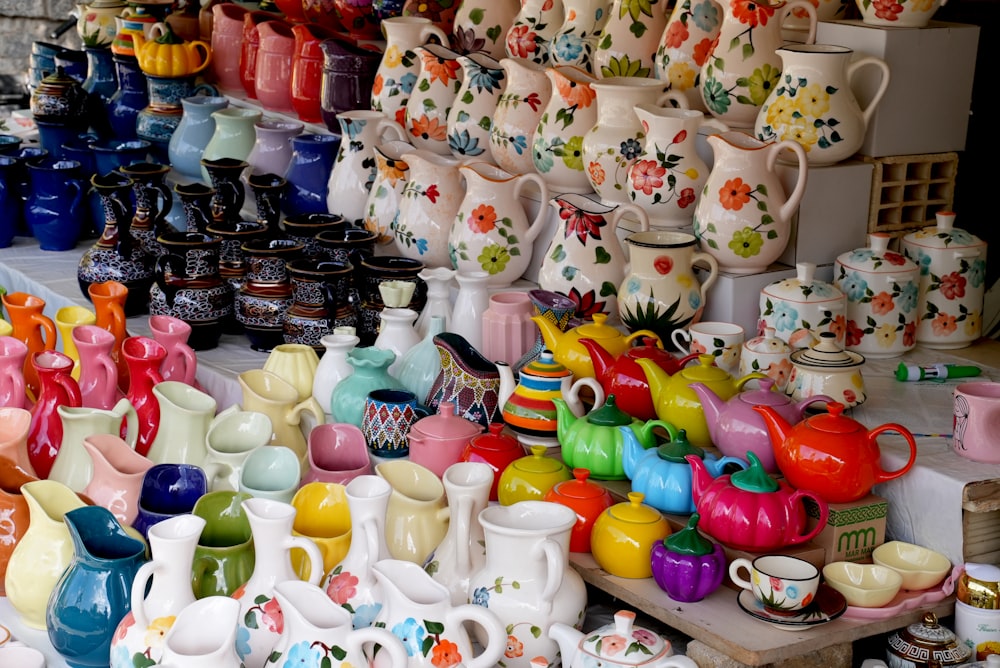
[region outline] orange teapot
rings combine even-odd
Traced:
[[[136,33],[133,37],[135,55],[143,72],[150,75],[164,77],[181,77],[194,75],[205,69],[211,62],[211,47],[205,42],[198,40],[186,41],[175,34],[168,23],[158,23],[151,31],[149,40],[141,33]]]
[[[826,405],[828,413],[815,415],[793,425],[770,406],[753,406],[763,418],[773,446],[777,466],[789,484],[796,488],[812,490],[827,502],[849,502],[867,496],[874,485],[898,478],[910,470],[916,460],[917,450],[913,435],[903,426],[893,423],[884,424],[871,430],[849,417],[842,415],[845,404],[830,401]],[[909,446],[909,458],[904,466],[888,473],[881,467],[877,436],[885,432],[896,432],[906,440]]]

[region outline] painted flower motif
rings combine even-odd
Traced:
[[[553,43],[553,50],[559,60],[566,64],[571,64],[578,61],[581,57],[583,52],[583,40],[579,35],[572,33],[563,33],[558,35]]]
[[[912,347],[916,345],[916,331],[917,325],[915,321],[911,321],[904,324],[903,335],[903,345],[906,347]]]
[[[785,302],[780,302],[775,306],[774,313],[774,326],[776,331],[793,331],[798,327],[799,314],[791,305]]]
[[[533,162],[537,170],[541,173],[548,173],[554,167],[554,159],[551,152],[548,149],[544,136],[540,135],[536,135],[533,145]]]
[[[787,385],[789,379],[793,368],[791,361],[786,358],[770,364],[767,372],[768,376],[774,379],[779,389]]]
[[[559,207],[559,217],[566,222],[564,226],[565,239],[575,235],[582,244],[586,245],[588,238],[592,238],[596,240],[601,240],[601,230],[607,223],[603,216],[588,213],[584,210],[574,206],[562,199],[557,198],[556,202]]]
[[[411,119],[411,124],[410,131],[413,136],[421,138],[424,140],[443,141],[447,140],[447,129],[446,124],[441,122],[438,118],[429,118],[425,113],[418,118]]]
[[[745,258],[749,258],[758,255],[764,242],[762,235],[751,227],[746,226],[740,230],[736,231],[728,244],[728,246],[735,254]]]
[[[689,37],[689,32],[686,25],[681,21],[675,21],[670,24],[664,34],[663,41],[663,45],[668,48],[680,48]]]
[[[784,590],[783,582],[780,578],[770,577],[769,582],[771,589],[776,592],[780,592]]]
[[[759,2],[759,0],[733,0],[731,7],[734,16],[742,23],[751,27],[766,26],[769,18],[773,16],[775,11],[775,6]]]
[[[819,130],[813,125],[806,123],[796,123],[784,133],[783,137],[793,140],[800,144],[807,153],[818,143],[820,137]]]
[[[697,66],[700,68],[707,60],[712,53],[716,43],[716,39],[711,39],[706,37],[698,42],[694,47],[692,54],[692,58]]]
[[[589,163],[587,170],[590,178],[594,185],[599,186],[604,183],[606,176],[605,171],[600,163],[596,161],[593,161]]]
[[[630,138],[620,143],[620,153],[626,160],[631,161],[638,157],[642,151],[642,144],[633,138]]]
[[[700,292],[696,290],[693,290],[688,293],[688,303],[691,308],[696,310],[700,308],[702,299]]]
[[[801,115],[798,106],[793,98],[782,95],[775,98],[769,103],[765,113],[765,120],[768,125],[775,126],[791,126],[796,124],[797,117]]]
[[[434,647],[432,652],[431,663],[437,668],[446,668],[461,663],[462,657],[455,642],[445,639],[441,639]]]
[[[828,329],[835,334],[838,341],[842,341],[846,331],[846,317],[843,315],[837,315],[830,324]]]
[[[919,290],[916,282],[910,281],[903,285],[900,293],[898,297],[898,304],[904,313],[908,313],[915,309],[917,305],[919,296]]]
[[[411,93],[417,80],[417,75],[412,72],[409,72],[400,78],[399,85],[402,92],[407,95]]]
[[[479,587],[474,590],[472,598],[472,603],[483,607],[488,607],[489,599],[490,594],[486,587]]]
[[[986,264],[983,259],[980,258],[973,261],[970,266],[968,273],[968,283],[974,288],[978,288],[983,285],[985,278]]]
[[[896,21],[899,15],[903,10],[903,6],[895,0],[872,0],[872,5],[875,9],[875,13],[877,18],[888,21]]]
[[[146,631],[143,642],[148,647],[162,647],[164,638],[166,634],[174,624],[176,617],[172,615],[168,616],[160,617],[151,621],[149,626]]]
[[[270,631],[274,633],[281,633],[283,629],[283,615],[279,604],[277,600],[273,598],[261,606],[262,612],[261,620],[264,626]]]
[[[819,297],[832,297],[835,293],[833,286],[827,283],[818,281],[813,283],[811,287],[813,294]]]
[[[120,643],[125,640],[129,629],[135,625],[134,614],[129,613],[122,620],[115,632],[114,639],[115,643]]]
[[[873,297],[871,303],[872,311],[877,315],[885,315],[891,312],[894,307],[893,296],[887,292],[883,291]]]
[[[830,108],[830,96],[824,87],[817,83],[813,83],[799,88],[795,96],[802,115],[818,118],[827,113]]]
[[[469,69],[468,74],[468,80],[470,87],[474,88],[479,92],[487,92],[491,93],[500,89],[501,83],[504,78],[504,70],[480,66],[476,66]]]
[[[536,39],[536,34],[526,25],[519,25],[513,27],[507,36],[507,44],[512,56],[524,59],[530,59],[531,55],[537,50]]]
[[[508,635],[506,647],[504,654],[505,657],[510,658],[516,658],[523,655],[523,643],[514,636],[512,635]]]
[[[653,190],[663,187],[663,177],[666,173],[666,169],[656,161],[652,160],[638,160],[633,166],[630,173],[632,178],[632,186],[635,191],[640,191],[647,196],[652,196]]]
[[[592,87],[584,83],[579,83],[564,76],[556,76],[556,88],[560,96],[568,106],[572,106],[579,109],[588,108],[596,97],[596,93]]]
[[[857,302],[864,298],[868,290],[868,283],[856,272],[850,272],[845,275],[840,284],[841,290],[845,293],[849,300]]]
[[[940,282],[940,291],[946,299],[951,300],[964,297],[965,293],[966,279],[957,272],[952,273],[942,276]]]
[[[468,227],[474,232],[481,234],[487,234],[496,227],[497,214],[493,206],[485,204],[481,204],[474,209],[467,220]]]
[[[383,179],[391,182],[394,184],[407,176],[408,165],[404,161],[385,158],[379,162],[379,168],[380,174]]]
[[[845,346],[850,347],[859,345],[864,334],[863,330],[856,324],[854,320],[848,320],[845,334],[846,340]]]
[[[875,328],[873,333],[877,344],[884,348],[888,348],[895,344],[897,337],[895,325],[889,323],[885,323]]]
[[[729,95],[722,82],[713,78],[709,78],[702,84],[702,97],[708,109],[718,115],[724,115],[727,111],[731,103]]]
[[[935,336],[947,336],[957,330],[957,324],[955,316],[941,312],[931,321],[932,331]]]
[[[778,83],[781,75],[781,69],[765,63],[762,67],[755,69],[748,79],[747,87],[750,99],[753,105],[758,107],[762,106],[767,99],[771,92]]]
[[[677,203],[678,207],[682,209],[686,208],[695,202],[696,198],[696,194],[694,189],[690,187],[681,189]]]
[[[318,647],[314,648],[309,640],[304,640],[293,645],[289,648],[283,664],[289,666],[318,666],[323,657],[323,653]]]
[[[352,625],[354,629],[363,628],[367,628],[373,624],[377,615],[380,611],[382,607],[381,603],[359,605],[355,608],[352,621]]]
[[[381,94],[384,85],[384,81],[383,77],[381,73],[377,73],[373,81],[372,94],[376,96]]]
[[[705,0],[696,4],[691,7],[691,18],[697,28],[704,32],[709,33],[713,32],[719,25],[721,21],[721,14],[719,6],[716,3],[709,0]]]
[[[568,169],[582,172],[584,168],[582,157],[582,136],[573,136],[564,144],[562,156],[562,160],[564,164]]]
[[[394,635],[399,638],[406,650],[408,656],[422,656],[422,646],[426,633],[424,627],[413,618],[409,617],[402,622],[396,624],[391,630]]]
[[[982,327],[981,317],[979,312],[969,312],[964,324],[964,331],[967,336],[976,337],[981,333]]]
[[[849,262],[854,263],[866,263],[873,258],[874,252],[870,249],[856,249],[849,254]]]
[[[633,276],[627,279],[626,286],[626,293],[630,295],[637,294],[640,290],[642,286],[641,281]]]
[[[720,202],[726,210],[738,211],[751,200],[751,187],[742,180],[742,178],[737,177],[727,181],[719,191],[719,196]]]
[[[388,68],[394,68],[400,66],[402,59],[402,51],[395,45],[390,45],[383,54],[383,64]]]
[[[802,607],[806,607],[811,603],[813,599],[813,595],[812,593],[808,593],[802,600]]]
[[[345,571],[338,574],[331,578],[326,588],[326,592],[329,598],[338,605],[343,605],[351,600],[357,593],[356,588],[359,582],[358,578],[350,573]]]
[[[129,654],[128,646],[117,644],[111,648],[109,659],[109,665],[113,668],[133,668],[134,665]]]
[[[886,251],[883,257],[885,261],[894,266],[901,266],[905,265],[906,259],[904,255],[892,251]]]
[[[669,65],[667,72],[667,77],[671,84],[671,88],[680,91],[688,90],[694,87],[698,72],[687,63],[682,61],[675,61]]]
[[[422,50],[421,54],[422,64],[422,70],[428,74],[430,82],[439,81],[443,84],[447,85],[448,83],[457,79],[460,68],[459,62],[455,59],[441,58],[435,55],[428,50]]]
[[[645,629],[634,629],[632,635],[633,639],[646,646],[652,646],[658,643],[658,636],[650,631]]]
[[[625,648],[627,644],[627,640],[623,636],[616,634],[612,634],[604,637],[601,641],[601,646],[602,654],[613,656],[622,652]]]
[[[464,28],[460,26],[455,26],[452,36],[455,51],[465,54],[478,52],[483,50],[485,46],[485,39],[481,37],[477,37],[473,28]]]
[[[237,653],[241,657],[245,657],[250,654],[251,650],[250,643],[250,632],[248,628],[240,624],[237,629],[235,645]]]
[[[672,258],[666,255],[661,255],[654,258],[653,265],[654,270],[660,275],[664,276],[670,273],[674,265]]]
[[[592,318],[593,314],[602,312],[604,303],[598,300],[593,289],[584,293],[580,293],[576,287],[573,287],[567,296],[576,304],[575,312],[578,318],[588,319]]]
[[[508,250],[496,244],[491,244],[484,247],[477,259],[483,270],[488,272],[491,275],[502,273],[510,259],[510,254]]]
[[[479,146],[479,141],[477,137],[473,137],[466,128],[462,130],[457,130],[448,135],[448,143],[451,150],[462,155],[474,156],[483,154],[486,150]]]

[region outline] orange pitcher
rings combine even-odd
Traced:
[[[111,356],[118,371],[118,387],[123,392],[127,392],[129,385],[129,368],[121,352],[122,343],[129,335],[126,329],[125,305],[128,294],[128,288],[123,284],[117,281],[106,281],[99,283],[93,283],[88,288],[88,293],[93,304],[96,316],[96,326],[106,330],[114,335],[115,341],[111,351]]]
[[[39,386],[38,376],[30,361],[33,354],[45,350],[54,350],[57,339],[57,333],[53,320],[43,313],[46,303],[42,298],[23,292],[14,292],[0,297],[13,327],[13,336],[23,342],[29,349],[24,365],[24,375],[26,387],[32,400],[37,397]]]

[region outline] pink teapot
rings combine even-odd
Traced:
[[[766,473],[757,455],[750,451],[746,453],[749,467],[745,470],[713,478],[703,461],[693,454],[685,457],[692,467],[692,496],[701,519],[699,526],[703,531],[724,545],[735,549],[756,552],[764,552],[802,543],[812,539],[826,526],[829,512],[828,503],[815,493],[807,490],[794,490],[785,482],[776,480]],[[818,524],[808,531],[805,499],[811,499],[819,508]]]
[[[710,387],[700,382],[692,383],[688,386],[700,398],[711,440],[723,454],[733,457],[743,457],[748,450],[754,452],[760,460],[764,469],[771,473],[777,473],[778,469],[773,449],[764,418],[753,410],[753,406],[762,405],[769,406],[788,421],[795,422],[802,420],[807,406],[818,401],[833,401],[824,395],[816,395],[795,403],[787,396],[774,390],[775,381],[770,378],[758,379],[759,389],[744,390],[726,401]]]

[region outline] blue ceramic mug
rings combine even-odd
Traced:
[[[140,491],[137,516],[132,526],[145,537],[150,526],[174,516],[191,512],[199,498],[206,494],[208,490],[207,476],[202,468],[196,465],[163,463],[155,465],[148,469],[144,475]]]
[[[429,415],[428,409],[417,402],[416,394],[407,390],[382,389],[369,392],[365,402],[361,429],[371,453],[378,457],[393,458],[403,457],[409,454],[408,432],[413,423],[420,419]]]

